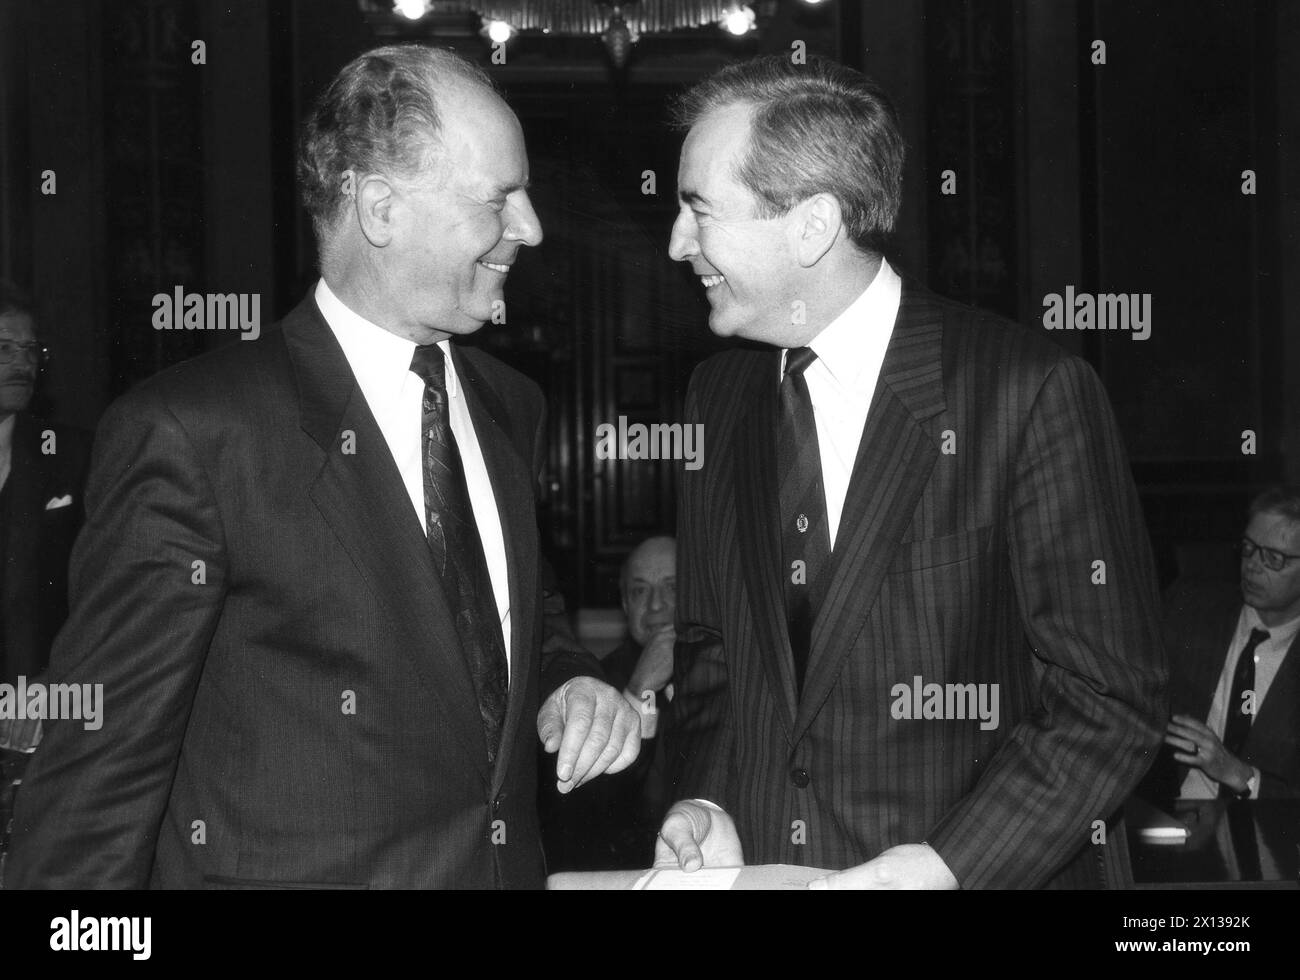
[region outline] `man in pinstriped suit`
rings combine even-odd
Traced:
[[[873,82],[824,60],[798,67],[777,56],[734,66],[696,86],[678,106],[685,129],[671,257],[690,263],[708,292],[711,330],[767,345],[720,353],[697,369],[687,397],[686,421],[705,425],[712,452],[681,480],[674,746],[680,799],[664,822],[655,861],[694,870],[702,865],[788,862],[833,870],[813,887],[1024,887],[1123,884],[1129,876],[1119,808],[1160,747],[1166,673],[1149,543],[1118,431],[1099,380],[1087,364],[1015,325],[937,297],[893,271],[881,250],[897,214],[903,150],[893,110]],[[976,692],[998,711],[975,718]]]

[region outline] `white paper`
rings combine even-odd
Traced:
[[[697,871],[688,873],[677,869],[656,869],[638,881],[634,887],[639,890],[730,890],[741,872],[741,867],[724,867],[722,868],[702,868]]]

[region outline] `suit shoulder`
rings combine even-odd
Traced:
[[[33,443],[39,444],[45,437],[47,433],[52,433],[56,441],[59,454],[66,453],[70,455],[88,455],[92,433],[82,428],[52,421],[38,416],[20,415],[20,423]]]
[[[1045,373],[1060,364],[1069,361],[1086,362],[1030,327],[1001,315],[943,298],[938,305],[944,316],[945,331],[950,331],[953,349],[967,359],[992,359],[1009,364],[1016,363]]]
[[[91,456],[92,434],[81,428],[54,422],[36,416],[20,415],[18,421],[20,428],[15,430],[15,440],[21,438],[26,446],[26,451],[36,467],[54,481],[75,488],[83,487]]]
[[[256,341],[232,341],[215,350],[204,353],[171,366],[140,382],[115,401],[109,411],[114,414],[153,414],[165,410],[178,414],[216,412],[235,415],[244,412],[259,412],[269,393],[292,389],[293,381],[282,332],[277,325],[265,330]]]
[[[495,387],[506,392],[518,392],[530,399],[541,400],[543,396],[540,385],[531,378],[494,355],[478,347],[464,346],[458,348],[473,368]]]
[[[1001,315],[940,296],[914,284],[905,288],[900,321],[915,329],[934,324],[942,325],[943,373],[947,379],[966,377],[984,388],[1010,384],[1019,389],[1039,388],[1053,372],[1060,371],[1093,387],[1101,386],[1091,365],[1034,329]]]
[[[1201,579],[1180,578],[1171,584],[1165,592],[1163,600],[1166,622],[1179,623],[1194,622],[1205,625],[1226,623],[1230,619],[1235,621],[1242,607],[1242,597],[1239,588],[1230,582],[1209,581]]]
[[[739,347],[715,353],[696,366],[691,376],[690,389],[702,403],[707,403],[718,390],[732,390],[740,379],[747,378],[769,366],[773,368],[773,384],[776,385],[774,350]]]

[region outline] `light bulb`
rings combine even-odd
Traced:
[[[515,32],[508,22],[501,20],[494,20],[489,23],[487,30],[488,36],[493,43],[502,44],[509,40]]]
[[[725,13],[721,22],[724,29],[735,36],[741,36],[753,29],[755,22],[755,14],[746,4],[737,8],[733,8]]]
[[[394,9],[401,15],[411,20],[417,20],[423,17],[428,10],[427,0],[394,0]]]

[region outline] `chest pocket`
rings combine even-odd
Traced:
[[[991,525],[941,537],[917,540],[901,544],[889,569],[889,575],[939,568],[968,561],[981,555],[986,549],[993,530]]]

